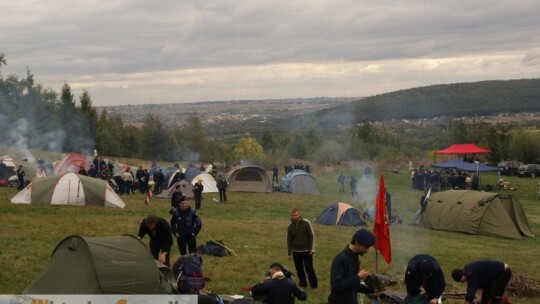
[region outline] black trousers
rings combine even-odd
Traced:
[[[488,284],[485,288],[482,295],[482,303],[487,303],[496,304],[500,303],[500,301],[509,282],[511,277],[511,271],[509,267],[508,269],[502,272],[494,279],[490,282]],[[491,302],[488,301],[491,300]]]
[[[155,244],[151,243],[150,244],[150,249],[153,256],[157,261],[160,253],[160,247]],[[166,260],[164,264],[170,267],[170,252],[168,252],[166,256]]]
[[[186,249],[186,245],[189,252],[190,253],[195,253],[196,251],[196,237],[190,234],[188,235],[181,235],[177,238],[177,242],[179,250],[181,255],[185,255],[187,253]]]
[[[202,194],[201,196],[197,195],[194,195],[195,205],[196,210],[198,210],[201,208]]]
[[[308,252],[292,252],[295,267],[299,281],[299,285],[302,287],[307,287],[306,274],[307,272],[307,278],[309,282],[311,288],[318,288],[318,282],[313,266],[313,256]]]
[[[226,190],[219,189],[219,193],[220,199],[221,202],[226,201]]]

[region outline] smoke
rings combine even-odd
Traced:
[[[26,119],[22,118],[15,122],[9,130],[8,135],[8,145],[17,150],[21,159],[24,159],[31,164],[35,166],[37,162],[35,157],[30,151],[28,145],[28,137],[27,135],[31,133],[31,127],[29,123]]]
[[[361,172],[362,176],[358,179],[357,188],[358,198],[355,199],[355,203],[363,209],[370,217],[374,217],[376,200],[378,189],[378,180],[373,174],[373,170],[372,168],[373,164],[369,161],[363,161],[357,162],[349,161],[349,167],[351,170]]]

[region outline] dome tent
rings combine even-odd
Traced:
[[[323,211],[317,218],[315,221],[315,223],[323,225],[330,225],[353,226],[366,225],[365,221],[362,220],[361,212],[350,205],[342,202],[337,202],[326,208]]]
[[[58,176],[54,176],[36,179],[11,199],[11,203],[20,204],[37,204],[68,205],[96,205],[109,206],[122,208],[126,205],[122,200],[107,183],[106,181],[81,175],[72,172],[68,172]]]
[[[320,195],[317,184],[315,178],[304,170],[293,170],[288,173],[284,175],[281,181],[280,190],[284,192],[289,192],[295,194],[303,194]]]
[[[176,189],[176,186],[180,186],[180,189],[183,195],[187,198],[193,198],[194,196],[193,189],[193,185],[187,181],[185,180],[180,180],[182,181],[177,181],[177,182],[167,189],[164,190],[160,193],[154,196],[157,198],[171,198]]]
[[[229,184],[227,190],[233,192],[272,192],[272,181],[270,177],[266,171],[260,167],[253,165],[236,166],[227,173],[226,178]]]
[[[442,230],[466,233],[471,234],[476,234],[515,239],[521,239],[525,236],[530,237],[535,237],[529,225],[523,209],[520,203],[516,198],[509,194],[473,191],[465,190],[450,190],[432,194],[427,203],[425,212],[421,215],[419,225],[427,229]]]
[[[65,238],[55,248],[47,265],[25,289],[22,294],[169,294],[174,292],[174,288],[161,273],[153,257],[147,247],[135,237],[130,235],[102,237],[94,237],[84,238],[80,236],[73,235]]]

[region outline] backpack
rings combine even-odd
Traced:
[[[228,255],[230,255],[229,251],[223,247],[223,241],[215,241],[211,240],[206,242],[206,244],[202,246],[201,251],[204,254],[221,257]]]
[[[198,294],[200,290],[205,287],[205,283],[203,274],[202,269],[202,257],[197,254],[187,254],[179,257],[176,261],[173,266],[173,271],[175,275],[177,281],[178,291],[182,294]]]

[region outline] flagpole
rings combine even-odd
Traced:
[[[378,263],[379,251],[377,250],[375,250],[376,255],[375,260],[375,273],[378,273]]]

